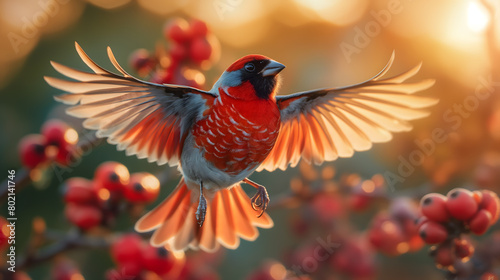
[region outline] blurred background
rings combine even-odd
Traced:
[[[300,248],[330,234],[334,222],[335,236],[357,236],[361,241],[376,211],[389,209],[394,198],[418,199],[428,191],[445,192],[454,187],[487,188],[498,191],[500,180],[500,105],[498,96],[500,84],[499,18],[500,2],[491,0],[432,1],[388,0],[298,0],[288,1],[238,0],[178,1],[156,0],[0,0],[0,87],[0,156],[0,170],[21,169],[18,145],[22,136],[38,132],[47,119],[60,118],[82,133],[81,122],[64,115],[64,107],[54,101],[53,96],[61,93],[44,82],[43,76],[59,76],[48,62],[53,61],[87,71],[74,49],[75,40],[101,67],[113,69],[106,56],[106,46],[112,47],[118,61],[132,74],[139,75],[130,62],[131,54],[141,47],[154,53],[159,43],[168,49],[171,44],[164,34],[164,24],[175,18],[204,20],[216,41],[213,45],[215,56],[210,65],[197,68],[204,75],[198,86],[208,89],[226,67],[239,57],[251,53],[266,55],[286,65],[280,95],[317,88],[344,86],[364,81],[379,72],[395,50],[396,58],[389,75],[403,72],[422,62],[423,66],[415,79],[436,78],[436,85],[425,91],[424,95],[440,98],[439,104],[431,108],[430,116],[414,123],[414,129],[408,133],[396,134],[390,143],[376,145],[369,151],[317,167],[303,166],[289,170],[254,174],[251,178],[267,187],[272,200],[278,201],[269,212],[276,224],[272,230],[260,230],[261,236],[254,242],[243,241],[237,250],[225,250],[211,266],[220,279],[246,279],[256,271],[267,270],[266,265],[274,269],[273,279],[279,279],[281,271],[292,266]],[[29,246],[33,218],[42,217],[47,227],[63,232],[72,228],[62,213],[61,182],[68,178],[77,176],[92,178],[96,165],[109,160],[121,162],[132,172],[146,171],[157,175],[166,168],[117,152],[115,147],[105,143],[94,147],[74,166],[59,177],[48,174],[17,193],[17,254],[22,255]],[[442,279],[443,275],[436,267],[426,248],[413,252],[389,257],[365,246],[361,251],[369,251],[370,273],[357,275],[328,264],[319,264],[310,277],[314,279],[423,279]],[[340,190],[338,199],[328,202],[322,211],[334,212],[326,227],[310,225],[311,201],[287,201],[301,188],[322,189],[361,186],[364,181],[364,193],[373,193],[373,186],[381,185],[383,201],[358,212],[351,203],[352,191]],[[105,271],[114,266],[107,250],[97,249],[68,251],[64,256],[76,264],[84,279],[103,279]],[[25,269],[31,279],[52,279],[51,272],[56,261],[53,259]],[[160,197],[165,197],[176,185],[179,175],[172,168],[163,180]],[[430,139],[437,128],[448,136],[442,143],[433,142],[432,152],[426,153],[418,144]],[[134,222],[122,216],[112,231],[128,231]],[[406,161],[413,166],[411,171],[401,174],[401,166]],[[417,160],[415,150],[425,155]],[[3,205],[0,214],[6,215]]]

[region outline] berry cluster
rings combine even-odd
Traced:
[[[158,279],[197,280],[216,280],[221,278],[215,272],[213,268],[220,260],[221,254],[211,254],[200,252],[187,258],[185,257],[184,253],[172,253],[161,247],[154,247],[147,243],[138,235],[134,233],[129,233],[116,238],[113,242],[111,248],[111,255],[114,261],[117,265],[117,268],[109,270],[106,274],[106,280],[123,280],[132,279],[137,280]]]
[[[65,214],[68,220],[83,230],[87,230],[101,224],[107,224],[115,218],[118,205],[124,197],[128,203],[151,203],[156,199],[159,193],[160,183],[156,177],[148,173],[143,172],[130,175],[128,169],[122,164],[115,162],[105,162],[98,166],[95,172],[93,180],[78,177],[74,177],[67,180],[64,185],[64,199],[66,203]]]
[[[117,280],[122,279],[126,276],[130,277],[130,279],[137,277],[144,271],[150,271],[155,273],[158,275],[163,275],[169,272],[173,267],[176,261],[175,257],[164,248],[156,248],[144,242],[138,234],[125,234],[114,241],[111,248],[111,256],[119,268],[107,272],[107,280]]]
[[[471,232],[477,235],[482,235],[498,220],[500,212],[500,201],[497,195],[493,192],[488,190],[474,191],[472,192],[462,188],[457,188],[448,192],[447,196],[436,193],[432,193],[428,194],[421,199],[420,206],[423,215],[418,221],[419,233],[422,239],[428,244],[436,245],[431,248],[431,254],[434,258],[437,265],[451,271],[456,260],[466,261],[474,253],[474,248],[468,239],[463,238],[462,234]]]
[[[371,279],[374,277],[376,268],[373,252],[363,237],[359,236],[353,238],[345,239],[339,248],[333,255],[330,262],[335,271],[339,271],[346,275],[351,279]]]
[[[37,167],[54,161],[64,166],[69,164],[72,160],[75,153],[74,149],[75,145],[78,141],[78,134],[75,130],[71,128],[65,123],[59,120],[48,120],[42,127],[41,134],[31,134],[24,137],[20,142],[19,147],[20,157],[23,165],[30,169],[34,169]]]
[[[68,259],[67,259],[63,257],[62,258],[56,259],[55,263],[52,268],[51,275],[51,279],[56,280],[65,280],[84,279],[80,271],[74,263]]]
[[[385,192],[385,181],[381,175],[374,175],[371,179],[367,180],[362,180],[358,175],[352,174],[344,181],[348,184],[346,186],[352,194],[348,196],[348,204],[349,208],[355,211],[365,211],[376,201],[378,197],[382,197]]]
[[[204,87],[205,81],[205,76],[197,68],[206,70],[218,59],[220,51],[218,40],[209,32],[207,25],[203,21],[197,20],[192,20],[189,22],[180,18],[169,21],[165,26],[164,33],[165,38],[171,42],[169,49],[165,51],[162,47],[157,48],[155,54],[150,54],[146,49],[139,49],[132,54],[130,59],[132,67],[142,76],[149,76],[151,82],[173,84],[180,84],[200,88]]]
[[[371,227],[368,231],[368,239],[372,246],[377,250],[389,256],[397,256],[409,252],[419,251],[424,245],[419,235],[418,228],[414,221],[418,216],[418,208],[411,200],[404,198],[398,198],[393,201],[388,212],[384,211],[377,214],[372,221]]]

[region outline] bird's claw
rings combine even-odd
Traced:
[[[261,213],[257,217],[261,217],[267,208],[270,200],[266,188],[262,186],[258,186],[256,194],[251,198],[251,204],[252,208],[256,211],[261,211]]]
[[[200,227],[203,225],[205,219],[207,207],[207,202],[204,196],[202,195],[200,195],[199,203],[197,209],[196,214],[196,218],[198,223]]]

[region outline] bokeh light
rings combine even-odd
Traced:
[[[468,26],[472,31],[476,32],[480,32],[484,30],[487,26],[490,19],[488,14],[484,7],[476,1],[471,1],[468,3],[467,12],[467,22]]]

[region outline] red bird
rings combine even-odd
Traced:
[[[284,65],[261,55],[248,55],[236,61],[223,73],[210,91],[204,91],[180,85],[156,84],[140,80],[129,75],[117,62],[109,47],[108,55],[112,63],[123,76],[114,74],[100,67],[76,44],[77,51],[81,58],[94,73],[83,72],[52,62],[53,67],[62,74],[77,81],[45,77],[48,84],[69,93],[54,97],[58,101],[72,105],[66,113],[79,118],[85,118],[84,127],[97,131],[97,137],[105,137],[128,155],[134,154],[149,161],[178,167],[183,176],[175,190],[163,202],[137,222],[135,229],[140,232],[155,230],[150,243],[175,251],[185,250],[189,248],[213,251],[222,245],[228,248],[238,248],[240,238],[253,241],[259,235],[256,227],[267,228],[274,226],[271,218],[265,213],[269,200],[266,188],[248,179],[254,171],[284,169],[288,166],[296,166],[300,158],[316,164],[352,156],[353,152],[367,150],[376,142],[385,142],[391,139],[391,132],[409,131],[412,126],[406,121],[424,117],[429,113],[420,109],[436,104],[437,99],[411,95],[415,92],[429,88],[435,82],[431,79],[410,83],[404,82],[419,71],[420,65],[404,73],[391,78],[384,78],[393,62],[394,54],[381,72],[368,81],[353,86],[320,89],[281,96],[276,95],[279,84],[278,74],[284,69]],[[239,185],[244,182],[258,189],[251,201]]]

